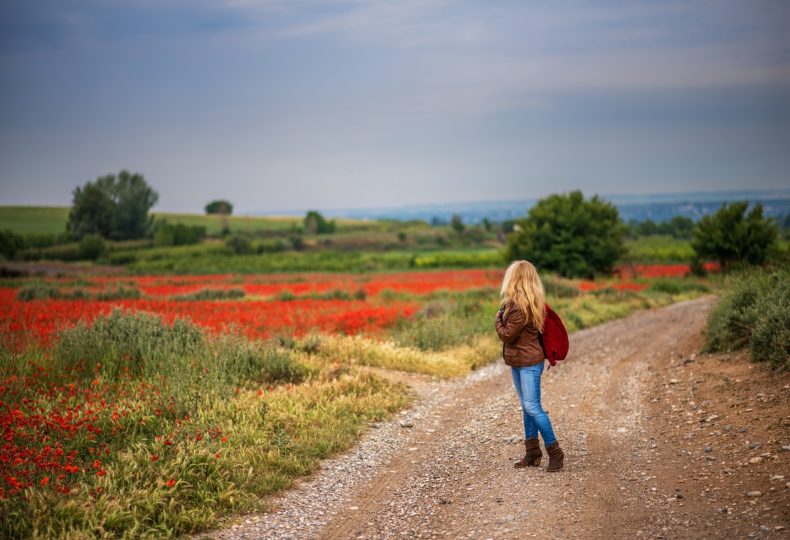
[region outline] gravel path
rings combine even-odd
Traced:
[[[321,471],[276,500],[274,512],[246,518],[237,526],[201,536],[220,539],[264,538],[300,539],[401,538],[681,538],[720,537],[710,519],[695,520],[694,500],[686,500],[682,520],[676,518],[679,497],[672,483],[679,472],[660,455],[673,443],[670,433],[658,425],[668,420],[657,410],[659,399],[651,394],[659,383],[670,386],[655,377],[670,364],[699,350],[699,335],[712,300],[708,297],[632,316],[572,334],[570,358],[544,374],[543,401],[567,458],[564,470],[556,474],[545,473],[546,456],[540,468],[513,469],[511,464],[523,454],[520,412],[507,368],[500,361],[457,381],[441,382],[405,375],[419,396],[416,406],[392,421],[375,426],[351,452],[323,463]],[[787,510],[774,516],[771,526],[756,524],[765,514],[755,511],[750,514],[757,536],[778,537],[786,533]],[[780,505],[790,501],[787,488],[776,492]],[[786,452],[776,466],[787,467]]]

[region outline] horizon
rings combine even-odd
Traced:
[[[790,201],[790,188],[773,189],[685,191],[643,193],[584,193],[585,198],[597,196],[618,206],[659,204],[706,203],[732,202],[742,200],[751,202]],[[297,217],[312,209],[327,214],[332,217],[344,217],[342,212],[366,212],[431,209],[444,206],[452,208],[461,206],[508,205],[537,202],[540,198],[527,198],[523,199],[498,199],[464,200],[421,203],[417,204],[377,205],[354,207],[311,207],[278,209],[271,211],[256,211],[237,213],[235,203],[232,215],[239,217]],[[71,203],[55,204],[7,204],[1,203],[0,207],[13,208],[69,208]],[[150,213],[201,215],[205,213],[203,208],[192,211],[171,210],[154,206]],[[549,193],[549,195],[569,193],[567,192]]]

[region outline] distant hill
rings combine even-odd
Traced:
[[[726,202],[746,200],[752,203],[758,202],[762,204],[767,215],[778,218],[790,213],[790,189],[769,191],[707,192],[677,193],[646,195],[601,195],[605,199],[614,203],[625,221],[643,221],[649,219],[658,222],[665,221],[679,215],[697,220],[703,216],[715,212]],[[532,205],[536,204],[536,199],[417,205],[387,208],[333,209],[320,210],[325,216],[366,219],[422,220],[427,222],[448,223],[453,215],[460,215],[465,223],[480,223],[485,218],[496,222],[523,217]],[[304,215],[305,210],[289,212],[277,212],[276,214]]]

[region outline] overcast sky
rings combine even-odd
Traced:
[[[200,211],[211,198],[229,198],[240,212],[532,198],[572,189],[604,194],[775,188],[790,186],[790,3],[783,0],[635,1],[261,0],[6,0],[0,3],[0,204],[69,204],[73,187],[123,168],[141,172],[161,196],[157,210]]]

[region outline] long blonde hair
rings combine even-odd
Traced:
[[[500,295],[501,299],[501,306],[505,309],[505,316],[513,306],[518,307],[524,314],[528,322],[532,323],[542,333],[545,317],[545,294],[543,284],[534,265],[527,260],[520,260],[512,263],[505,272]]]

